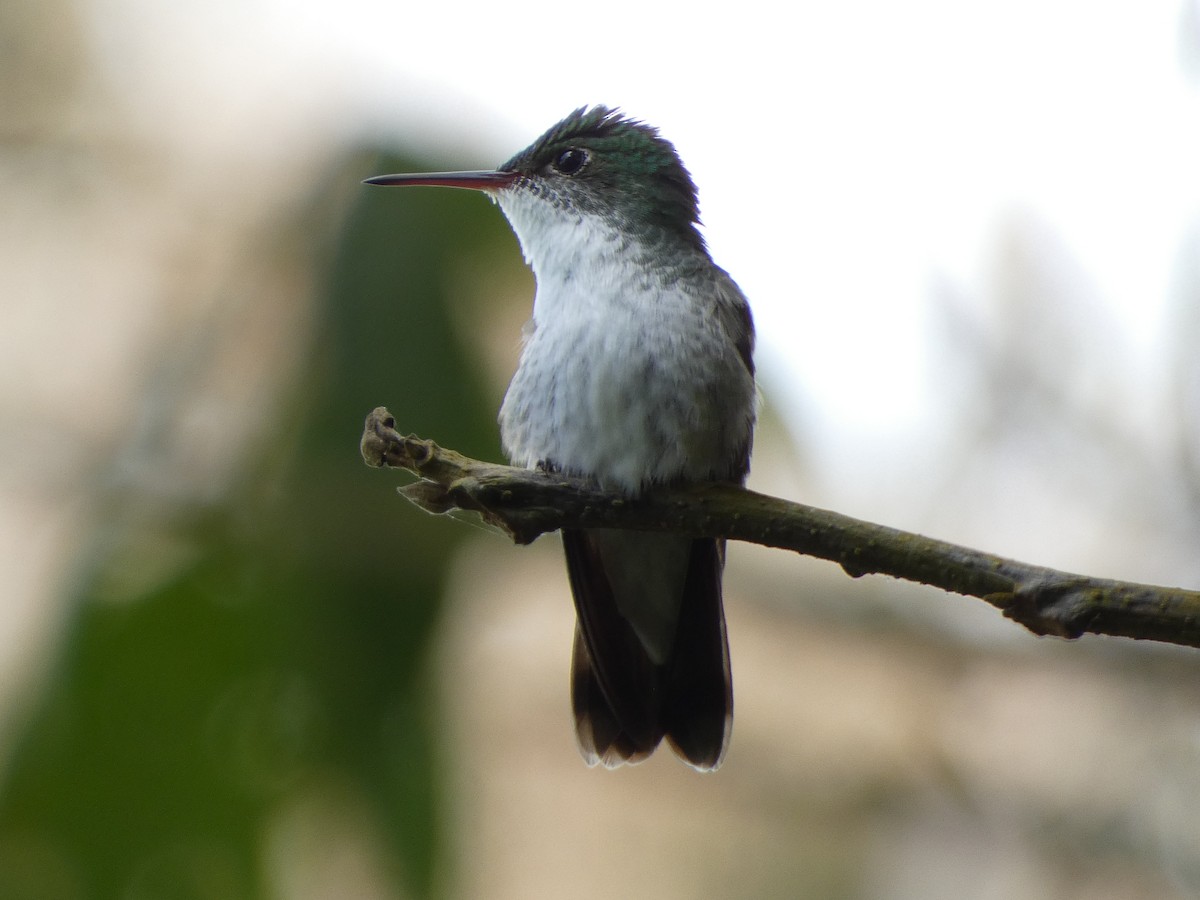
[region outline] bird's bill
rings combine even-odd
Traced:
[[[509,186],[518,178],[516,172],[486,171],[470,171],[435,173],[395,174],[378,176],[366,179],[365,184],[389,186],[433,186],[459,188],[486,191],[497,191]]]

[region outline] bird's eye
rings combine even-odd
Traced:
[[[553,161],[552,166],[559,173],[569,176],[577,174],[589,160],[589,155],[587,151],[579,148],[569,148],[559,153]]]

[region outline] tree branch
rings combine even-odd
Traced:
[[[400,436],[388,411],[380,406],[367,417],[361,443],[362,456],[369,466],[405,468],[421,479],[398,490],[420,508],[439,514],[455,509],[475,511],[520,544],[530,543],[541,534],[563,528],[603,527],[721,537],[789,550],[836,562],[852,577],[879,573],[983,599],[1035,633],[1074,639],[1088,632],[1200,647],[1200,592],[1089,577],[1028,564],[725,484],[705,484],[658,490],[636,500],[601,490],[584,480],[478,461],[413,436]]]

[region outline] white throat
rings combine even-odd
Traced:
[[[497,199],[520,242],[524,256],[534,273],[537,285],[532,321],[539,327],[561,316],[588,318],[613,311],[610,306],[627,307],[635,305],[636,295],[653,289],[637,259],[643,255],[640,247],[611,220],[558,205],[522,190],[503,192]]]

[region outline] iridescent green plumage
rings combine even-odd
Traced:
[[[682,238],[687,245],[703,251],[705,242],[697,228],[699,217],[695,185],[672,144],[660,136],[657,129],[606,106],[577,109],[546,132],[528,148],[501,165],[500,170],[538,177],[552,200],[573,206],[585,212],[617,216],[622,228],[650,243]],[[557,173],[553,163],[564,151],[578,148],[589,152],[588,166],[572,178]]]

